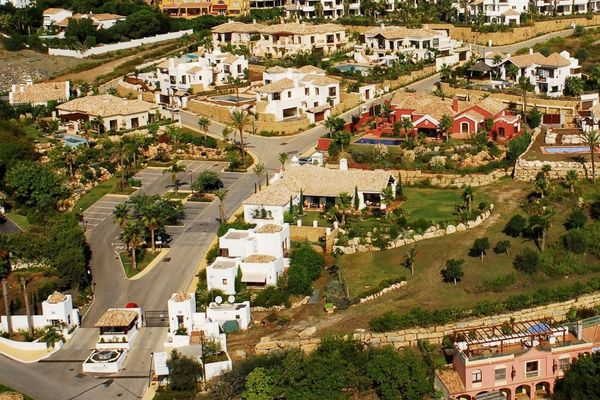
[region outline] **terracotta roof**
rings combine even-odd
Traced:
[[[433,30],[422,28],[414,29],[410,29],[405,27],[393,26],[386,26],[382,28],[378,27],[372,28],[366,31],[365,34],[367,36],[372,36],[381,35],[387,39],[417,38],[425,38],[437,36],[442,34]]]
[[[331,108],[332,107],[328,104],[325,104],[310,108],[309,109],[308,107],[307,112],[314,113],[318,113],[326,110]]]
[[[536,64],[541,66],[556,67],[563,67],[568,66],[572,63],[569,60],[557,53],[552,53],[550,56],[546,57],[541,53],[535,52],[536,53],[520,55],[510,57],[510,61],[516,65],[521,68],[527,67]]]
[[[92,14],[89,16],[93,19],[101,21],[108,20],[117,19],[115,20],[124,19],[127,17],[121,15],[106,13],[102,13],[100,14]]]
[[[48,303],[51,304],[57,304],[61,303],[66,300],[67,300],[67,296],[57,291],[56,291],[50,295],[49,296],[47,300]]]
[[[180,292],[174,293],[172,297],[172,300],[176,302],[183,302],[187,300],[191,299],[191,295],[188,293],[181,291]]]
[[[270,74],[274,74],[283,73],[287,71],[288,70],[280,66],[276,66],[266,69],[266,71],[264,71]]]
[[[295,87],[294,83],[291,79],[285,78],[280,80],[273,82],[263,86],[256,89],[255,88],[256,92],[263,93],[277,93],[287,89],[291,89]]]
[[[353,193],[356,187],[360,191],[378,193],[386,187],[392,175],[388,171],[378,170],[372,171],[351,169],[345,171],[326,168],[308,164],[292,167],[286,170],[282,178],[245,200],[242,204],[257,205],[275,205],[282,206],[288,204],[290,197],[299,195],[301,188],[304,195],[315,195],[335,197],[344,192]]]
[[[120,309],[112,309],[105,312],[95,325],[97,327],[121,327],[128,326],[137,318],[138,314],[136,311]]]
[[[232,55],[230,53],[230,55],[225,58],[224,58],[223,62],[229,64],[236,62],[238,59],[242,58],[242,56]]]
[[[257,33],[265,26],[261,24],[247,24],[240,22],[229,22],[217,26],[212,28],[212,32],[219,33],[227,33],[231,32],[242,33]]]
[[[188,69],[187,68],[187,73],[194,74],[195,74],[202,71],[204,68],[200,66],[195,66]]]
[[[255,229],[256,234],[257,233],[275,233],[283,231],[283,227],[279,225],[273,224],[265,224]]]
[[[346,30],[340,25],[329,23],[315,25],[299,23],[294,22],[294,23],[277,24],[273,25],[265,26],[260,30],[261,33],[274,34],[274,33],[303,34],[319,34],[340,32]]]
[[[470,110],[466,112],[462,114],[462,115],[467,117],[472,120],[476,122],[481,122],[485,120],[485,117],[481,114],[478,112],[474,110]]]
[[[503,12],[504,17],[505,16],[519,16],[520,14],[519,12],[511,8],[510,8]]]
[[[482,108],[494,115],[499,113],[507,108],[507,105],[503,103],[502,102],[490,97],[487,97],[475,103],[478,105]]]
[[[590,111],[597,119],[600,115],[600,102],[598,102],[591,107],[587,110]]]
[[[243,262],[248,263],[268,263],[273,262],[277,258],[271,255],[253,254],[245,258]]]
[[[302,77],[302,82],[309,82],[317,86],[326,86],[339,83],[339,81],[333,78],[327,76],[319,75],[308,75],[303,78]]]
[[[58,110],[70,112],[78,112],[90,115],[105,117],[119,115],[128,115],[154,111],[160,107],[156,104],[137,99],[131,100],[125,99],[104,93],[103,95],[89,96],[78,98],[57,106]]]
[[[451,394],[457,394],[465,390],[465,388],[459,375],[453,366],[448,366],[436,371],[436,373],[445,386]]]
[[[488,72],[492,70],[492,68],[484,62],[483,61],[479,61],[467,70],[474,72]]]
[[[2,392],[4,393],[0,393],[0,400],[23,400],[24,398],[22,394],[15,392]]]
[[[50,82],[30,84],[21,84],[15,85],[15,89],[11,91],[11,98],[13,103],[33,103],[46,102],[51,100],[60,101],[64,101],[68,100],[67,93],[69,86],[68,80],[63,82]]]
[[[325,71],[319,68],[312,65],[307,65],[297,69],[297,71],[301,73],[314,74],[325,74]]]
[[[49,8],[43,11],[43,15],[54,15],[64,11],[70,11],[62,8]]]
[[[439,121],[440,118],[444,115],[454,116],[457,112],[452,109],[452,99],[445,99],[425,93],[418,92],[416,93],[410,93],[401,91],[397,91],[391,101],[391,105],[401,109],[413,110],[414,114],[425,115],[429,115]],[[462,104],[462,110],[466,109],[465,102],[459,102],[459,112]]]

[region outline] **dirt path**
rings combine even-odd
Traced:
[[[87,81],[92,82],[99,76],[101,76],[111,72],[125,63],[138,57],[150,54],[173,44],[172,42],[167,42],[163,45],[145,50],[141,52],[137,53],[105,63],[99,65],[88,70],[77,72],[72,72],[55,78],[51,81],[60,81],[69,80],[73,82],[82,81]]]

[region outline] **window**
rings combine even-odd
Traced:
[[[336,96],[336,87],[330,87],[329,90],[329,96],[333,96],[332,97]]]
[[[292,92],[290,91],[288,91],[288,98],[291,98],[292,96]]]
[[[564,357],[559,359],[559,370],[563,371],[567,371],[569,369],[570,365],[570,361],[569,357]]]
[[[472,383],[481,383],[482,381],[482,371],[478,369],[472,371]]]
[[[320,92],[319,88],[315,88],[315,95],[319,95],[320,93]]]
[[[525,373],[525,377],[528,378],[537,377],[538,375],[539,362],[537,361],[531,361],[526,363],[525,368],[526,372]]]
[[[272,98],[274,100],[280,100],[281,96],[280,98],[280,93],[273,93]]]
[[[117,120],[110,120],[109,123],[109,129],[115,131],[118,129]]]
[[[495,369],[495,381],[498,382],[506,381],[506,368],[499,368]]]
[[[139,120],[136,116],[136,118],[132,118],[131,121],[131,128],[137,128],[139,125]]]
[[[462,122],[460,126],[461,126],[461,133],[469,133],[469,123],[467,122]]]
[[[309,94],[309,88],[305,88],[305,96],[308,96]]]
[[[222,279],[222,283],[223,285],[227,285],[227,279]]]

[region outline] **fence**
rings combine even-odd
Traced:
[[[104,45],[94,47],[84,50],[75,50],[65,49],[49,48],[47,53],[51,56],[60,56],[80,58],[84,58],[116,51],[133,48],[147,44],[176,39],[180,38],[186,35],[192,35],[193,29],[178,31],[157,35],[140,39],[135,39],[130,41]]]

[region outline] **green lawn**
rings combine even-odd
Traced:
[[[40,143],[47,143],[48,139],[44,136],[44,133],[39,130],[33,125],[26,125],[25,124],[24,129],[28,137],[29,138]]]
[[[83,212],[90,207],[101,198],[105,195],[111,193],[116,188],[117,180],[114,176],[106,181],[102,182],[93,188],[87,193],[83,195],[73,209],[79,212],[80,208]]]
[[[120,258],[126,275],[129,279],[144,270],[160,253],[159,251],[153,253],[149,250],[143,249],[138,249],[136,252],[137,270],[134,270],[131,263],[132,259],[127,252],[123,252],[119,253]]]
[[[169,191],[162,196],[164,198],[176,200],[182,200],[187,199],[190,195],[191,197],[191,193],[187,192],[179,192],[177,193]]]
[[[7,386],[0,384],[0,393],[12,392],[16,392],[19,393],[17,391]],[[32,398],[24,395],[23,394],[24,400],[33,400]]]
[[[30,224],[27,217],[21,214],[17,213],[13,211],[14,212],[10,212],[6,213],[6,216],[23,230],[29,229],[30,225]]]
[[[530,293],[536,289],[564,284],[565,280],[552,278],[540,273],[530,276],[519,273],[513,267],[514,255],[519,253],[524,247],[536,248],[533,241],[521,238],[511,238],[502,233],[507,221],[516,213],[527,215],[519,208],[527,193],[533,189],[533,184],[518,183],[510,181],[486,187],[486,196],[497,205],[491,217],[480,226],[463,232],[418,242],[416,246],[415,274],[411,275],[409,270],[401,266],[410,246],[383,251],[360,253],[344,256],[339,259],[342,276],[347,284],[350,297],[356,297],[366,290],[377,285],[383,280],[406,276],[409,284],[403,289],[387,294],[382,299],[367,303],[355,308],[356,320],[362,319],[362,323],[366,324],[373,316],[388,311],[396,312],[416,307],[431,309],[447,307],[463,307],[485,299],[495,301],[513,294]],[[511,240],[510,255],[496,254],[490,249],[482,261],[475,257],[467,256],[474,239],[488,236],[492,249],[499,240]],[[446,260],[451,258],[464,259],[464,278],[455,286],[442,281],[440,273],[445,267]],[[486,291],[481,289],[482,283],[511,273],[517,276],[516,282],[501,292]],[[563,224],[569,210],[556,209],[556,216],[548,236],[548,243],[555,242],[565,231]],[[586,280],[599,274],[591,272],[580,275],[571,275],[567,281],[571,283],[580,280]],[[475,198],[476,203],[482,199],[476,193]]]
[[[299,218],[302,222],[302,226],[308,226],[313,227],[313,221],[316,220],[318,221],[318,227],[332,227],[333,224],[323,217],[323,216],[320,212],[312,211],[305,211],[303,215],[299,216]]]
[[[424,188],[404,187],[403,192],[407,199],[401,206],[408,214],[409,219],[414,221],[422,218],[428,221],[439,222],[449,222],[457,220],[456,210],[456,206],[463,204],[462,195],[464,189],[446,189]],[[490,201],[489,196],[482,190],[474,189],[474,208],[482,201]]]

